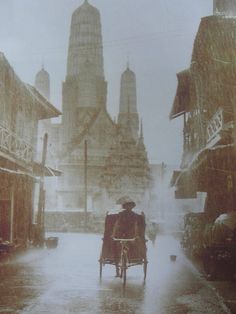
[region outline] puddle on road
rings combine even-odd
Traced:
[[[148,265],[146,282],[143,281],[144,272],[142,266],[130,267],[127,272],[127,284],[124,290],[121,278],[115,278],[115,267],[108,265],[103,269],[102,279],[99,281],[99,265],[98,260],[101,241],[99,236],[74,234],[65,234],[60,242],[60,246],[54,251],[43,250],[29,253],[23,256],[10,266],[5,268],[6,272],[5,274],[8,288],[9,303],[5,301],[5,309],[12,307],[14,302],[18,311],[12,311],[12,313],[31,314],[39,314],[43,313],[52,314],[63,314],[67,313],[76,314],[127,314],[131,313],[138,314],[170,314],[205,313],[199,312],[199,300],[198,291],[204,285],[193,271],[181,253],[178,242],[169,236],[159,236],[154,247],[148,243]],[[205,300],[206,293],[201,296],[203,300],[201,310],[205,309],[211,298]],[[171,254],[177,255],[177,260],[173,262],[169,259]],[[20,297],[13,300],[12,291]],[[0,278],[5,273],[0,269]],[[4,291],[3,281],[0,290]],[[216,305],[214,297],[213,305]],[[24,307],[26,309],[20,311]]]

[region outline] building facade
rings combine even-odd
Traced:
[[[220,213],[235,209],[236,194],[235,159],[235,104],[236,90],[234,84],[236,78],[235,61],[236,38],[235,29],[236,18],[223,15],[213,15],[202,19],[194,44],[190,68],[177,74],[178,84],[176,95],[170,116],[171,119],[181,116],[183,117],[183,139],[184,143],[181,170],[176,177],[175,183],[176,187],[176,194],[177,198],[196,197],[196,192],[206,192],[207,196],[204,211],[212,219],[216,218]]]
[[[236,12],[236,4],[235,0],[214,0],[213,8],[215,16],[216,15],[222,15],[231,16],[235,16]]]
[[[46,119],[57,116],[61,113],[55,108],[33,87],[22,82],[15,73],[2,52],[0,55],[0,134],[0,180],[1,184],[0,195],[0,235],[1,241],[7,241],[15,245],[27,245],[27,242],[32,239],[33,235],[32,226],[35,218],[33,210],[34,188],[37,176],[41,176],[42,169],[36,159],[37,157],[36,149],[37,141],[38,121],[42,119]]]

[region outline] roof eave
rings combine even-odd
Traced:
[[[38,106],[39,104],[41,111],[41,115],[39,118],[39,120],[48,119],[52,118],[59,117],[62,113],[47,100],[44,96],[39,93],[35,87],[28,84],[26,84],[26,86],[31,95],[33,96],[37,103]]]

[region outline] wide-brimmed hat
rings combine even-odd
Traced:
[[[116,204],[125,205],[123,204],[131,203],[135,206],[136,204],[133,199],[132,199],[128,196],[124,196],[120,198],[116,201]]]

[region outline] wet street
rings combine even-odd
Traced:
[[[59,238],[59,246],[55,249],[32,249],[17,258],[1,265],[0,272],[0,313],[55,313],[59,314],[66,313],[96,314],[129,313],[137,314],[202,313],[230,313],[226,308],[221,298],[211,283],[206,281],[182,254],[177,241],[168,236],[159,236],[154,246],[148,241],[148,267],[146,283],[143,282],[143,271],[142,266],[130,267],[127,273],[127,285],[125,290],[122,289],[122,283],[120,278],[116,278],[114,267],[107,265],[103,268],[102,280],[99,279],[99,265],[98,261],[102,242],[100,235],[60,233]],[[176,262],[170,261],[169,254],[177,254]]]

